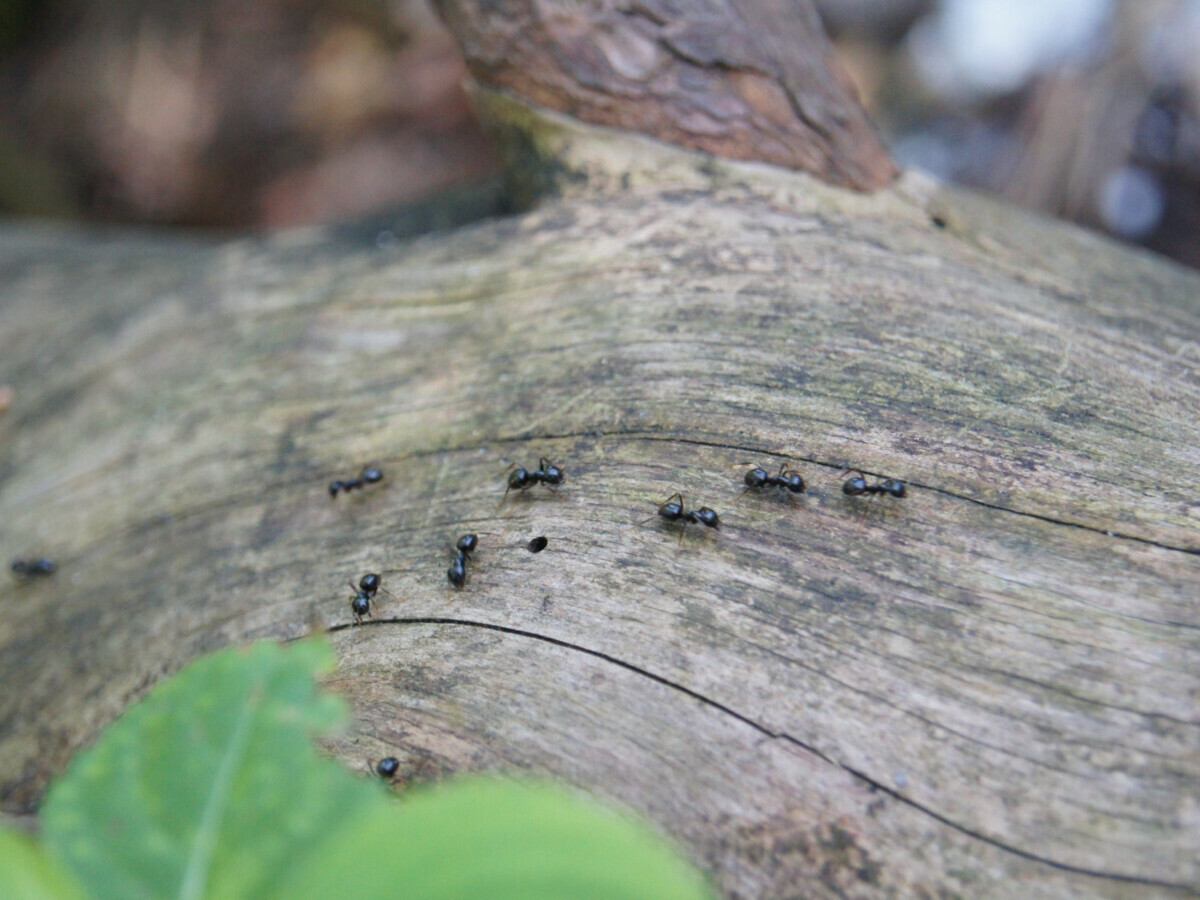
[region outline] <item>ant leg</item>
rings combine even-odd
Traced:
[[[757,463],[753,462],[736,462],[738,463],[729,464],[733,467],[757,466]],[[752,486],[747,486],[739,495],[738,499],[751,489]]]
[[[510,490],[511,490],[511,486],[508,486],[502,498],[498,503],[496,509],[499,509],[505,502]]]
[[[509,493],[512,489],[511,482],[506,488],[506,490],[500,502],[497,506],[497,508],[504,503]],[[517,468],[519,464],[517,462],[513,462],[504,470],[506,474]]]
[[[639,527],[649,522],[653,521],[661,515],[662,508],[667,505],[673,500],[678,497],[680,500],[680,508],[683,509],[683,500],[682,495],[677,492],[664,500],[663,502],[658,504],[658,511],[654,514],[628,527]]]
[[[661,514],[661,508],[671,501],[676,495],[671,495],[673,496],[662,502],[664,503],[658,504],[659,510],[654,514],[644,519],[639,521],[628,527],[640,527],[659,518]]]
[[[401,602],[399,598],[391,592],[381,586],[380,590],[393,600],[397,602]]]

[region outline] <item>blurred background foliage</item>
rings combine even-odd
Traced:
[[[472,119],[460,86],[466,72],[452,40],[423,0],[0,0],[0,213],[239,230],[348,220],[429,196],[449,186],[488,183],[498,163]],[[816,0],[841,57],[899,162],[1137,242],[1194,267],[1200,263],[1200,0]]]
[[[94,220],[231,228],[281,226],[340,220],[431,194],[450,185],[487,177],[496,167],[490,147],[472,121],[460,84],[466,73],[454,43],[424,0],[95,0],[0,0],[0,53],[0,208],[10,214],[68,216]]]

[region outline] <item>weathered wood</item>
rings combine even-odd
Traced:
[[[763,161],[808,171],[831,183],[861,189],[881,188],[896,176],[895,167],[856,98],[854,88],[835,56],[810,0],[587,0],[570,3],[540,0],[434,0],[437,7],[457,37],[473,77],[485,87],[504,90],[543,107],[568,113],[577,120],[621,128],[728,158]]]
[[[226,643],[331,628],[343,663],[332,685],[351,699],[361,725],[330,748],[357,769],[386,752],[402,758],[406,778],[490,768],[550,773],[645,814],[678,839],[729,897],[878,896],[1142,897],[1200,892],[1200,504],[1199,277],[1140,252],[910,176],[869,197],[771,167],[731,163],[530,112],[529,146],[560,158],[569,194],[522,215],[383,247],[312,232],[225,242],[6,228],[0,241],[0,382],[13,385],[12,407],[0,419],[0,548],[6,556],[49,553],[62,565],[54,579],[0,587],[0,793],[7,812],[26,812],[73,751],[165,672]],[[793,462],[811,483],[797,509],[778,496],[741,495],[741,461]],[[675,490],[722,513],[721,533],[637,523]],[[350,627],[346,581],[372,570],[402,598],[364,628]],[[567,469],[557,496],[539,487],[501,503],[505,466],[544,455]],[[910,482],[906,499],[843,497],[837,473],[847,465]],[[485,533],[462,592],[447,586],[448,541],[468,529]],[[385,468],[385,483],[330,501],[325,484],[372,461]],[[551,540],[539,556],[522,548],[537,533]]]

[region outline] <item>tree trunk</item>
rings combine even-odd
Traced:
[[[166,672],[219,645],[328,629],[343,662],[331,685],[352,701],[359,727],[329,748],[353,767],[395,754],[407,780],[481,768],[551,774],[649,817],[681,843],[727,897],[925,896],[1136,897],[1200,893],[1200,512],[1195,486],[1200,480],[1200,277],[1150,256],[907,174],[877,194],[860,194],[776,167],[721,159],[562,118],[484,89],[479,102],[535,160],[553,160],[559,194],[524,214],[394,243],[337,231],[226,241],[8,226],[0,243],[0,380],[13,388],[0,428],[0,547],[10,556],[53,555],[58,573],[3,586],[0,605],[0,798],[7,813],[27,813],[72,753]],[[352,626],[347,583],[375,570],[397,596],[362,627]],[[794,506],[780,490],[743,492],[743,463],[798,469],[809,487]],[[505,493],[506,466],[546,457],[565,469],[564,486]],[[662,522],[655,507],[674,492],[721,514],[720,530]],[[847,466],[907,483],[906,497],[844,495],[840,474]],[[447,583],[448,543],[467,531],[481,534],[461,591]],[[326,485],[374,462],[386,479],[331,500]]]

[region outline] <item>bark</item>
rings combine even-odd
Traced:
[[[854,87],[834,57],[816,11],[808,0],[592,0],[583,3],[553,0],[436,0],[436,4],[459,41],[472,74],[479,83],[588,122],[618,127],[731,159],[760,160],[807,171],[832,184],[873,190],[890,182],[897,172],[855,96]]]

